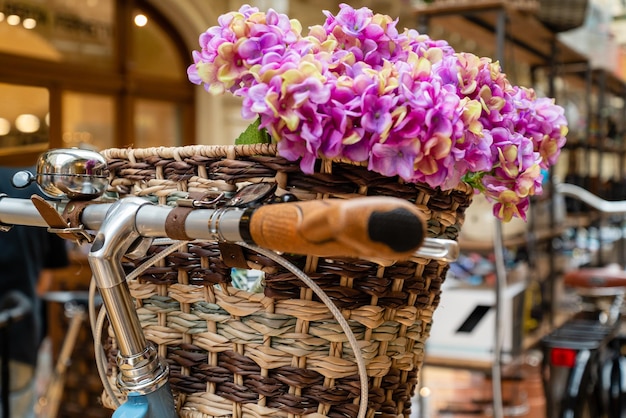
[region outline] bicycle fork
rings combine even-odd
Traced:
[[[118,386],[128,397],[128,401],[115,411],[113,416],[116,418],[129,417],[135,418],[153,416],[167,418],[177,416],[172,393],[168,381],[169,369],[166,363],[158,357],[155,346],[146,340],[128,287],[121,262],[121,258],[140,237],[135,225],[137,211],[146,201],[139,198],[128,198],[111,206],[95,238],[88,256],[89,264],[91,268],[119,348],[117,363],[119,369]]]

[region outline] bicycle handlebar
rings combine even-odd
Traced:
[[[190,239],[220,240],[231,242],[244,242],[277,251],[325,256],[378,257],[388,259],[407,259],[418,249],[424,240],[425,227],[421,212],[413,205],[403,200],[391,197],[363,197],[352,199],[332,199],[270,204],[252,209],[229,207],[217,209],[194,209],[187,215],[181,228]],[[173,207],[154,205],[144,200],[137,210],[135,227],[139,235],[146,237],[170,237],[166,228],[166,220]],[[46,223],[29,200],[4,197],[0,201],[0,223],[7,225],[19,224],[46,227]],[[112,204],[102,203],[87,206],[82,213],[81,220],[87,230],[99,230]]]
[[[582,187],[567,183],[556,183],[555,186],[556,192],[569,197],[573,197],[578,199],[595,209],[606,214],[626,214],[626,201],[608,201],[601,198],[588,191]]]
[[[32,304],[28,298],[22,293],[18,291],[9,291],[0,301],[0,329],[12,322],[18,321],[32,311]]]

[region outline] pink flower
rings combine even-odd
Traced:
[[[372,14],[370,10],[366,8],[363,8],[356,10],[346,4],[340,4],[340,11],[335,18],[329,11],[323,11],[327,18],[325,26],[328,32],[332,32],[336,26],[341,27],[342,31],[352,38],[358,38],[361,32],[367,29],[368,26],[372,19]],[[380,37],[382,31],[376,31]]]
[[[391,96],[386,95],[380,96],[373,94],[367,94],[363,96],[363,114],[361,118],[361,126],[367,131],[381,135],[385,132],[388,132],[391,127],[392,122],[391,111],[394,100]]]
[[[243,99],[242,114],[245,118],[260,118],[260,127],[268,131],[277,144],[279,154],[292,161],[299,161],[303,172],[312,173],[318,158],[342,158],[367,163],[369,169],[386,176],[398,176],[409,182],[424,182],[433,187],[450,189],[465,181],[494,202],[494,214],[505,221],[514,216],[525,219],[530,196],[541,193],[542,171],[554,164],[565,142],[567,127],[563,109],[550,99],[536,97],[534,90],[512,85],[497,63],[488,58],[455,51],[446,41],[433,39],[414,30],[397,31],[397,21],[365,8],[357,9],[342,3],[336,16],[326,10],[324,25],[312,26],[305,36],[298,22],[272,10],[265,13],[247,5],[218,19],[218,24],[199,36],[200,50],[192,53],[193,63],[187,70],[189,80],[214,94],[229,92]]]
[[[369,163],[369,169],[390,177],[398,175],[404,178],[409,178],[413,175],[414,169],[414,163],[415,159],[419,153],[420,143],[411,141],[405,141],[397,146],[377,143],[372,146],[372,157]]]

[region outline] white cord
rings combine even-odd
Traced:
[[[101,341],[104,325],[106,318],[106,310],[103,306],[100,310],[96,323],[96,332],[94,335],[94,353],[97,369],[101,380],[103,384],[103,387],[107,394],[111,399],[114,404],[116,409],[121,406],[121,403],[117,397],[107,377],[106,358],[106,354],[104,349],[99,341]]]
[[[158,239],[153,242],[156,245],[171,245],[157,254],[156,254],[139,266],[129,274],[126,278],[127,281],[131,281],[138,277],[145,272],[148,268],[152,266],[157,262],[162,260],[174,252],[186,245],[189,241],[176,241],[168,239]]]
[[[275,261],[287,269],[305,283],[322,301],[328,308],[343,330],[354,353],[359,375],[361,393],[359,407],[358,418],[364,418],[367,412],[368,398],[368,379],[366,366],[359,347],[358,342],[347,321],[343,316],[341,312],[326,293],[308,276],[296,266],[275,252],[240,242],[238,245],[248,248]]]
[[[368,379],[366,365],[359,347],[358,342],[347,321],[343,316],[341,312],[326,293],[308,276],[296,266],[274,252],[269,250],[243,243],[237,243],[243,247],[248,248],[277,262],[295,275],[309,287],[320,299],[325,304],[344,332],[353,351],[357,365],[360,382],[360,398],[358,418],[364,418],[367,412],[368,398]],[[106,374],[106,368],[104,367],[106,356],[101,341],[105,318],[106,309],[102,308],[95,323],[92,318],[92,311],[96,314],[93,305],[93,296],[95,296],[95,288],[93,279],[90,288],[90,297],[89,310],[96,354],[96,361],[100,378],[107,393],[118,408],[121,404],[115,395]],[[131,280],[139,276],[148,268],[160,260],[187,244],[187,242],[183,241],[174,244],[149,259],[127,276],[127,280]]]
[[[96,320],[96,313],[95,300],[97,289],[96,283],[93,274],[90,281],[88,300],[88,311],[90,324],[92,332],[92,336],[94,335]]]

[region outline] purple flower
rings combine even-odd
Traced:
[[[398,175],[403,178],[409,178],[413,176],[414,170],[414,163],[420,151],[420,143],[411,141],[403,141],[405,142],[395,145],[377,143],[372,146],[372,156],[369,163],[368,169],[375,171],[390,177]]]
[[[327,10],[323,13],[328,17],[325,26],[328,31],[332,31],[336,26],[340,26],[347,35],[354,37],[359,37],[360,33],[366,29],[371,21],[373,13],[368,8],[363,8],[356,10],[346,4],[340,4],[340,11],[336,17],[332,16]]]
[[[394,99],[390,96],[386,95],[380,97],[374,94],[365,94],[363,97],[363,112],[361,120],[361,126],[367,131],[381,135],[382,134],[390,129],[392,120],[390,112],[394,103]]]
[[[261,36],[256,38],[246,39],[238,45],[238,52],[242,59],[246,60],[247,64],[253,65],[260,62],[264,54],[271,52],[277,52],[279,55],[285,47],[280,43],[280,39],[275,33],[266,33]]]
[[[299,160],[302,172],[313,173],[317,158],[340,158],[368,164],[368,168],[385,176],[398,176],[408,182],[424,182],[433,187],[450,189],[465,181],[494,202],[494,214],[505,221],[514,216],[525,219],[530,196],[541,193],[542,171],[555,163],[564,144],[567,127],[563,109],[551,99],[537,97],[533,90],[511,85],[498,63],[488,58],[455,51],[446,41],[433,39],[414,30],[399,33],[396,28],[398,21],[364,8],[357,9],[342,3],[336,16],[326,10],[324,25],[312,26],[306,36],[302,36],[300,24],[273,10],[263,13],[254,7],[246,6],[220,17],[217,24],[199,36],[200,50],[192,52],[193,64],[187,68],[188,79],[214,94],[228,91],[242,99],[242,115],[246,118],[260,118],[260,127],[267,130],[276,142],[279,154],[292,161]]]
[[[325,85],[321,80],[313,77],[308,77],[299,83],[290,85],[287,88],[287,92],[293,96],[295,106],[300,106],[306,101],[317,104],[326,103],[330,97],[330,91],[329,86]]]

